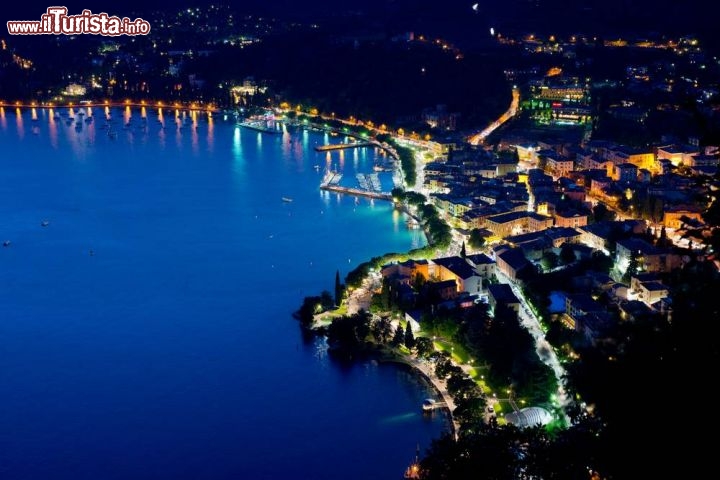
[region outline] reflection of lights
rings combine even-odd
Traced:
[[[239,154],[241,149],[241,136],[240,127],[236,126],[234,131],[233,140],[233,149],[236,154]]]

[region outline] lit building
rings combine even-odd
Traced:
[[[604,189],[612,184],[612,179],[608,177],[604,177],[600,178],[592,178],[591,183],[590,193],[593,195],[600,196],[604,195]]]
[[[542,100],[562,102],[584,102],[587,92],[584,86],[573,83],[565,85],[561,84],[542,85],[537,93],[536,97]]]
[[[434,281],[444,282],[450,280],[455,281],[458,293],[464,291],[473,294],[479,293],[482,289],[482,279],[464,258],[457,256],[452,257],[438,258],[430,261],[429,266],[430,278]]]
[[[523,145],[515,145],[516,150],[520,162],[525,162],[533,165],[537,164],[537,152],[538,148],[531,144],[527,144]]]
[[[552,156],[547,158],[546,168],[546,172],[556,180],[562,177],[567,177],[574,169],[574,160],[565,157],[557,156]]]
[[[577,330],[578,328],[580,318],[591,313],[602,311],[604,308],[598,303],[587,293],[580,293],[576,294],[567,294],[565,297],[565,314],[570,318],[568,323],[574,325]]]
[[[488,302],[493,312],[495,311],[498,305],[502,305],[516,311],[514,312],[519,312],[521,304],[520,301],[514,293],[510,285],[502,283],[496,283],[488,285]]]
[[[564,227],[575,228],[585,226],[588,224],[588,215],[574,210],[569,210],[571,211],[556,212],[554,216],[554,223],[556,227]]]
[[[419,275],[426,280],[430,278],[429,269],[429,265],[427,260],[406,260],[408,261],[397,263],[393,263],[385,265],[381,268],[381,274],[383,278],[407,284],[411,282],[416,275]]]
[[[652,169],[655,167],[656,161],[656,156],[654,152],[640,149],[633,149],[621,146],[607,151],[607,155],[606,159],[617,165],[625,163],[631,163],[639,168]]]
[[[62,93],[68,96],[84,96],[87,90],[85,86],[75,83],[70,83],[65,89]]]
[[[584,124],[590,121],[591,117],[591,112],[590,108],[579,106],[566,106],[559,103],[553,103],[551,110],[552,119],[553,123],[563,125],[573,125]]]
[[[439,209],[454,217],[460,217],[474,208],[474,205],[471,199],[465,198],[457,198],[451,195],[445,194],[437,194],[432,196],[433,202],[437,207]]]
[[[631,279],[631,291],[636,295],[637,299],[650,306],[669,296],[669,288],[657,279],[656,275],[652,273],[647,273],[643,274],[633,275]]]
[[[525,268],[529,267],[530,263],[526,258],[521,248],[509,248],[506,246],[499,248],[501,249],[495,252],[496,260],[497,270],[513,281],[517,280],[518,274]]]
[[[486,218],[486,228],[495,235],[501,238],[525,232],[531,232],[543,230],[553,225],[553,218],[549,217],[532,212],[512,212],[504,214],[498,215]]]
[[[664,159],[670,160],[674,166],[686,165],[687,166],[692,164],[692,157],[700,154],[699,148],[692,146],[688,146],[668,145],[668,146],[657,147],[657,160]]]
[[[612,225],[607,222],[603,222],[599,223],[595,223],[586,225],[578,228],[581,234],[580,242],[596,250],[606,251],[608,242],[612,235]]]
[[[615,263],[619,271],[624,273],[627,269],[633,256],[637,258],[639,269],[649,272],[668,272],[682,265],[682,259],[680,255],[673,253],[666,249],[658,248],[636,237],[616,242],[616,254]]]
[[[703,220],[700,208],[692,205],[677,206],[669,207],[664,210],[663,221],[663,225],[668,228],[679,229],[689,220],[693,220],[703,222]]]
[[[496,275],[496,262],[483,253],[468,255],[465,260],[474,268],[475,272],[483,278],[488,279],[495,275]]]
[[[692,155],[686,164],[687,165],[693,167],[709,167],[713,166],[717,167],[720,162],[720,157],[717,155],[713,155],[700,154],[696,155]]]
[[[447,112],[447,109],[445,105],[439,105],[434,109],[427,109],[422,112],[422,121],[429,125],[431,128],[435,128],[443,130],[454,131],[457,127],[457,121],[460,115],[459,113],[451,112]]]
[[[637,181],[638,171],[638,167],[631,163],[624,163],[618,165],[608,164],[608,169],[612,168],[612,178],[617,181],[623,183],[629,183]]]

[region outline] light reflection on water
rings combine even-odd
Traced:
[[[146,108],[146,126],[139,108],[110,109],[76,131],[77,109],[37,110],[38,122],[31,122],[31,110],[0,109],[3,179],[0,191],[2,234],[14,242],[1,252],[0,304],[3,308],[0,419],[0,464],[6,478],[152,478],[148,472],[166,472],[168,478],[245,478],[331,478],[346,465],[359,465],[346,479],[397,478],[416,444],[427,445],[445,426],[412,413],[427,395],[427,388],[393,367],[364,363],[347,366],[331,359],[323,340],[303,344],[292,314],[303,297],[331,288],[336,269],[344,275],[359,262],[388,251],[405,251],[423,238],[404,229],[404,218],[387,203],[318,191],[324,155],[312,149],[324,136],[296,128],[290,130],[292,161],[286,163],[282,135],[263,135],[197,113],[192,123],[186,113]],[[343,176],[353,182],[358,171],[371,174],[375,153],[362,148],[344,165]],[[316,453],[333,450],[333,459]],[[111,128],[118,134],[116,140],[106,133]],[[26,135],[32,124],[39,134]],[[161,113],[167,130],[157,121]]]

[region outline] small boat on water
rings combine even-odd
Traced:
[[[293,201],[293,199],[288,197],[282,197],[282,201],[288,203]]]
[[[41,223],[42,228],[43,227],[47,227],[49,225],[49,221],[45,220],[44,219]]]
[[[11,241],[9,240],[7,240],[3,242],[3,246],[5,247],[9,247],[11,245]]]

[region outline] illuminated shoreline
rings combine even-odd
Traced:
[[[8,102],[0,101],[0,108],[39,108],[44,109],[67,108],[104,107],[135,107],[158,108],[179,109],[184,110],[217,112],[221,110],[212,104],[206,105],[202,105],[197,102],[184,103],[180,102],[147,101],[143,100],[139,101],[132,100],[116,101],[91,101],[82,100],[75,102],[60,103],[54,102]]]

